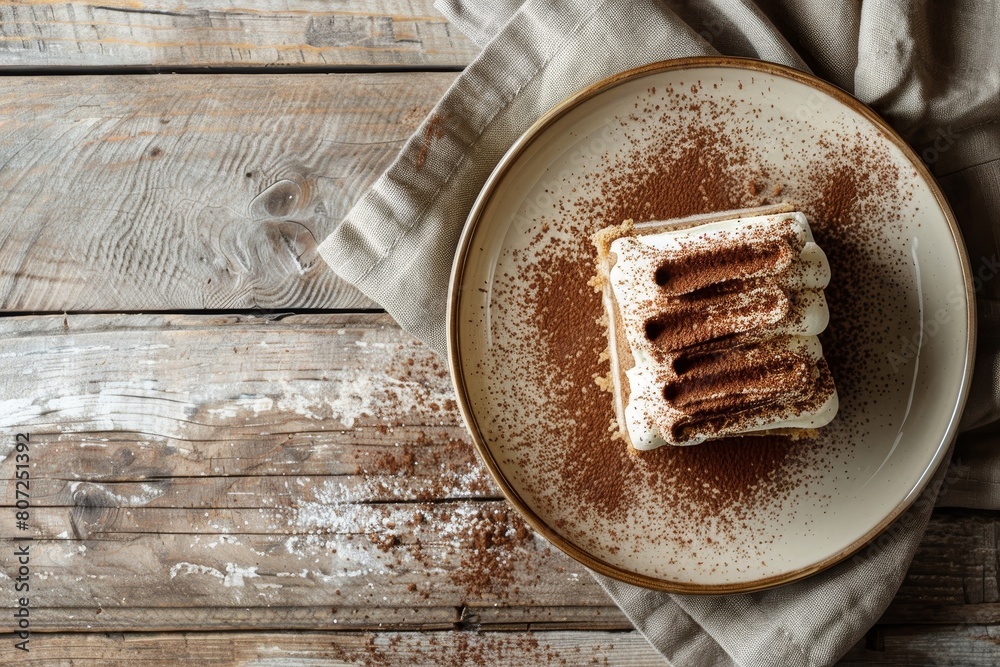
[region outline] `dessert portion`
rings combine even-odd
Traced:
[[[823,290],[830,282],[830,268],[825,255],[814,240],[805,215],[786,205],[665,221],[633,224],[631,220],[598,232],[593,238],[598,250],[598,274],[595,284],[602,291],[609,327],[611,374],[608,388],[614,393],[620,433],[635,449],[646,450],[665,445],[692,445],[720,437],[760,435],[815,437],[817,429],[831,422],[838,410],[838,395],[817,335],[827,327],[829,315]]]

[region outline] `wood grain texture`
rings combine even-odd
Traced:
[[[871,632],[868,637],[849,651],[839,663],[839,667],[854,667],[864,665],[879,665],[883,667],[961,667],[990,666],[1000,664],[1000,634],[995,626],[965,625],[937,627],[914,625],[909,627],[890,626],[878,627]]]
[[[337,278],[318,255],[315,249],[389,162],[456,75],[447,73],[369,75],[195,75],[43,77],[0,77],[0,309],[22,311],[138,311],[191,309],[372,308],[376,305]]]
[[[10,635],[0,635],[0,661],[18,660],[15,664],[54,667],[96,664],[106,667],[160,667],[199,662],[217,667],[318,667],[322,666],[385,667],[535,667],[548,664],[557,667],[665,667],[667,663],[638,632],[560,631],[485,633],[479,632],[381,632],[223,633],[78,633],[36,634],[32,640],[30,657],[13,653]],[[978,626],[913,627],[882,627],[851,649],[837,665],[844,667],[870,665],[909,667],[996,665],[1000,660],[1000,640],[994,628]]]
[[[31,431],[35,568],[44,583],[34,595],[38,627],[61,627],[61,608],[140,607],[191,607],[201,600],[214,607],[314,607],[326,604],[371,610],[418,609],[385,615],[418,625],[443,623],[438,610],[488,606],[537,607],[541,621],[565,603],[563,589],[574,589],[574,606],[609,608],[607,598],[579,566],[530,532],[499,497],[461,430],[447,372],[434,354],[406,336],[383,315],[307,315],[271,320],[246,316],[140,315],[0,318],[0,358],[15,360],[0,368],[6,400],[0,418],[0,498],[12,497],[13,433]],[[510,622],[530,622],[521,609]]]
[[[537,667],[542,664],[557,667],[664,667],[666,663],[638,633],[563,633],[557,632],[484,634],[459,632],[455,633],[384,634],[314,633],[203,634],[163,635],[140,634],[39,636],[36,647],[32,647],[31,659],[52,667],[85,664],[81,659],[105,666],[130,666],[140,664],[146,667],[201,663],[218,667],[252,666],[259,667],[316,667],[325,666],[394,667],[429,666],[440,667]],[[0,636],[0,660],[11,656],[9,644]]]
[[[160,314],[0,317],[0,500],[12,498],[13,434],[30,430],[32,446],[34,628],[46,631],[336,630],[341,629],[628,630],[629,624],[582,567],[530,532],[505,504],[475,456],[461,425],[445,368],[434,354],[399,330],[385,315],[343,314],[267,317]],[[936,513],[905,583],[882,623],[999,624],[997,513],[949,510]]]
[[[252,0],[234,5],[216,0],[177,2],[158,0],[125,0],[66,2],[6,0],[0,3],[0,68],[79,67],[269,67],[307,66],[316,67],[463,67],[475,56],[479,49],[452,26],[433,7],[432,0],[329,0],[319,3],[297,0],[282,2]]]

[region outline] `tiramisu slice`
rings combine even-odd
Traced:
[[[599,231],[593,238],[598,250],[597,287],[602,290],[609,326],[611,373],[609,387],[614,393],[620,433],[635,449],[651,449],[664,445],[691,445],[721,437],[777,434],[811,438],[838,413],[838,396],[817,335],[827,327],[829,315],[823,291],[831,279],[826,256],[814,241],[805,215],[785,206],[722,213],[662,222],[625,223]]]

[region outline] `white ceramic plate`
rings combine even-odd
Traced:
[[[968,389],[974,344],[971,280],[966,255],[952,214],[931,176],[912,152],[876,115],[842,91],[800,72],[762,62],[723,58],[701,58],[660,63],[616,76],[577,94],[543,117],[510,150],[489,180],[473,209],[456,257],[450,298],[449,339],[452,369],[462,409],[480,453],[505,493],[532,526],[564,551],[602,573],[644,586],[680,592],[715,593],[756,590],[802,578],[856,553],[916,499],[947,451]],[[592,231],[625,219],[660,219],[786,201],[805,211],[831,263],[831,325],[821,338],[840,393],[841,411],[817,442],[747,439],[636,453],[611,437],[612,399],[593,378],[607,372],[600,296],[586,284],[593,272]]]

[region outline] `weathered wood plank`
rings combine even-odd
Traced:
[[[81,508],[71,516],[57,539],[35,539],[31,545],[33,570],[37,578],[32,587],[33,601],[42,607],[130,606],[149,607],[180,607],[198,604],[215,607],[343,605],[349,607],[487,606],[493,604],[554,607],[566,604],[570,588],[572,605],[608,605],[599,587],[572,561],[525,528],[503,502],[487,502],[405,506],[379,505],[366,511],[361,505],[304,505],[294,519],[298,533],[267,535],[240,532],[112,534],[99,531],[100,513]],[[213,513],[208,510],[200,521],[212,525]]]
[[[936,511],[903,584],[882,622],[901,623],[962,622],[967,623],[1000,623],[1000,601],[997,572],[1000,561],[1000,544],[997,530],[1000,525],[1000,513],[948,509]]]
[[[125,630],[132,610],[146,620],[142,627],[180,630],[214,628],[428,628],[450,626],[519,629],[538,627],[620,629],[628,625],[581,566],[530,533],[499,498],[463,432],[444,365],[380,314],[293,315],[275,319],[242,315],[94,315],[0,317],[0,505],[11,505],[14,432],[31,431],[34,555],[37,629],[64,630],[108,627]],[[950,510],[937,513],[900,593],[882,621],[896,623],[1000,623],[1000,597],[996,591],[998,513]],[[317,616],[326,605],[341,611]]]
[[[19,311],[135,311],[264,308],[373,308],[374,303],[337,279],[315,250],[363,191],[385,167],[454,78],[452,73],[319,75],[203,75],[28,77],[0,77],[0,309]]]
[[[271,318],[248,315],[114,314],[0,317],[0,380],[4,398],[0,429],[26,429],[37,435],[71,434],[70,442],[84,437],[83,448],[122,445],[132,434],[169,439],[178,444],[217,439],[228,446],[247,445],[248,438],[279,436],[281,445],[295,435],[338,434],[341,443],[396,442],[395,428],[409,426],[439,429],[457,437],[462,431],[446,365],[436,354],[404,333],[384,314],[302,314]],[[292,441],[301,450],[316,445],[311,441]],[[200,474],[225,472],[200,468]]]
[[[406,446],[406,467],[410,468],[409,457],[413,456],[413,470],[423,467],[418,461],[426,456],[427,474],[410,474],[375,468],[366,473],[356,468],[351,474],[337,475],[254,476],[232,475],[226,476],[174,477],[168,474],[147,482],[96,482],[85,480],[34,478],[32,486],[35,507],[52,505],[63,508],[84,505],[98,511],[134,508],[135,520],[148,520],[168,531],[173,525],[192,533],[213,531],[192,526],[185,521],[207,508],[226,513],[216,518],[221,522],[234,521],[242,525],[244,516],[263,508],[273,509],[274,521],[281,520],[281,512],[300,503],[310,502],[383,504],[392,502],[443,501],[471,498],[497,499],[501,494],[474,460],[471,447],[462,446],[462,456],[446,462],[441,469],[431,463],[431,458],[438,462],[441,449],[446,454],[452,453],[452,447]],[[130,532],[127,525],[115,525],[116,532]],[[39,457],[46,457],[45,448],[36,448]]]
[[[475,555],[476,544],[519,528],[520,523],[497,502],[443,504],[311,505],[281,513],[263,509],[236,515],[236,520],[222,520],[228,513],[220,509],[188,513],[192,526],[187,532],[150,520],[140,527],[135,516],[152,514],[138,510],[65,509],[55,521],[52,511],[35,511],[41,533],[55,536],[35,543],[36,561],[44,578],[38,604],[63,607],[118,604],[126,597],[130,606],[182,607],[194,600],[211,599],[212,607],[254,605],[256,596],[273,606],[323,605],[332,590],[341,590],[344,606],[378,608],[379,596],[372,597],[372,582],[396,605],[486,607],[476,613],[475,623],[525,625],[552,622],[553,608],[607,607],[606,599],[582,568],[539,539],[502,541]],[[995,600],[961,602],[962,593],[976,582],[984,563],[981,553],[923,546],[883,623],[1000,623],[1000,604]],[[954,573],[938,577],[922,574],[934,560],[952,559]],[[499,589],[467,572],[477,567],[490,571],[507,586]],[[59,612],[43,612],[44,625],[65,628],[66,618]],[[949,531],[935,518],[928,534],[929,538]],[[574,611],[571,623],[592,627]],[[981,523],[981,517],[966,517],[966,524]],[[431,624],[434,616],[414,620]],[[125,523],[133,530],[114,530]],[[598,626],[607,619],[593,618]]]
[[[136,664],[167,667],[198,661],[218,667],[265,665],[272,667],[302,667],[308,665],[349,665],[359,667],[468,667],[472,665],[503,665],[507,667],[566,666],[662,667],[667,663],[637,632],[563,631],[523,632],[312,632],[288,633],[79,633],[33,634],[30,655],[15,652],[12,635],[0,635],[0,659],[6,664],[39,664],[53,667],[86,664],[129,667]],[[995,628],[980,626],[909,627],[883,626],[853,648],[837,665],[844,667],[872,665],[909,667],[995,665],[1000,659],[1000,642]]]
[[[94,433],[139,433],[180,443],[219,439],[226,443],[261,436],[340,432],[347,443],[353,442],[355,427],[369,426],[393,439],[390,429],[405,424],[457,427],[457,412],[446,365],[428,349],[404,334],[385,314],[297,315],[274,319],[244,315],[163,315],[61,315],[0,318],[0,380],[4,398],[0,429],[28,430],[36,434],[73,434],[71,439]],[[13,444],[0,442],[0,453],[8,453]],[[201,475],[223,471],[201,468]]]
[[[474,666],[535,667],[548,664],[557,667],[612,666],[619,667],[664,667],[666,661],[637,633],[586,632],[484,633],[462,632],[418,633],[312,633],[294,633],[78,634],[37,635],[32,639],[30,661],[17,664],[42,664],[54,667],[95,663],[108,667],[122,666],[167,667],[198,662],[218,667],[253,665],[273,667],[298,667],[326,665],[350,665],[360,667],[470,667]],[[0,635],[0,661],[25,658],[14,653],[9,636]]]
[[[54,589],[77,588],[77,577],[94,575],[94,589],[110,587],[109,599],[131,586],[91,563],[93,558],[104,564],[124,543],[128,562],[156,563],[140,579],[152,588],[173,586],[166,573],[179,563],[192,561],[200,551],[212,558],[193,574],[204,575],[197,586],[206,591],[225,583],[225,575],[245,558],[264,568],[279,570],[298,553],[296,564],[332,560],[331,553],[355,554],[349,562],[373,562],[389,573],[381,583],[394,599],[408,599],[411,584],[421,576],[419,564],[433,564],[444,582],[434,588],[432,602],[442,605],[475,605],[496,600],[486,589],[469,596],[474,580],[464,578],[463,569],[476,561],[463,555],[485,536],[520,526],[499,504],[484,501],[455,503],[367,504],[363,498],[347,504],[298,500],[300,507],[282,508],[181,510],[148,508],[99,508],[82,498],[77,508],[37,508],[34,515],[39,537],[60,541],[36,543],[45,561],[63,562],[78,544],[90,545],[85,558],[74,559],[64,567],[44,570]],[[1000,605],[994,596],[969,600],[968,591],[981,583],[983,570],[996,556],[942,539],[960,532],[984,536],[983,526],[993,526],[998,519],[971,514],[960,517],[936,517],[901,589],[882,621],[888,623],[1000,623]],[[512,614],[509,609],[487,610],[476,621],[488,624],[528,624],[546,621],[540,608],[599,604],[603,597],[581,567],[547,547],[525,550],[510,544],[499,544],[480,563],[491,566],[510,559],[522,560],[531,571],[553,573],[553,580],[541,585],[519,571],[503,570],[526,595],[506,597],[506,605],[526,607]],[[303,604],[337,576],[357,569],[345,562],[338,568],[310,570],[307,578],[295,567],[286,575],[260,579],[255,583],[280,584],[286,591],[271,603]],[[215,603],[240,605],[244,599],[240,591],[224,591]],[[69,606],[81,603],[74,592],[69,598],[46,598],[46,604]],[[276,560],[260,560],[259,552],[273,553],[281,543],[287,552]],[[936,562],[951,561],[949,572],[936,572]],[[354,580],[337,585],[348,592],[357,589]],[[160,599],[165,604],[179,604],[179,599]],[[554,582],[565,589],[554,591],[547,585]]]
[[[1000,664],[1000,634],[996,626],[983,626],[977,625],[940,627],[913,625],[909,626],[877,626],[868,636],[849,651],[839,663],[839,667],[853,667],[863,665],[879,665],[883,667],[968,667]]]
[[[574,606],[607,606],[606,596],[575,563],[532,534],[501,500],[459,429],[447,370],[431,351],[401,333],[384,315],[300,315],[274,321],[246,316],[142,315],[0,318],[0,383],[7,398],[0,411],[0,499],[13,498],[14,432],[31,432],[34,568],[41,580],[34,595],[38,606],[191,606],[193,599],[214,606],[319,606],[338,596],[347,607],[492,605],[559,606],[566,586],[576,588]],[[284,448],[290,433],[314,435],[317,446]],[[76,461],[74,440],[83,456]]]
[[[415,607],[394,607],[346,606],[332,599],[329,604],[313,607],[302,606],[288,607],[271,606],[233,607],[192,606],[186,607],[91,606],[76,608],[58,608],[36,607],[31,609],[32,629],[45,632],[107,632],[150,631],[175,632],[297,630],[404,630],[461,629],[483,631],[573,630],[588,631],[629,631],[634,628],[623,613],[609,601],[606,606],[500,607],[487,606],[437,607],[425,604]],[[5,609],[3,613],[13,613],[13,609]]]
[[[463,67],[479,50],[436,11],[431,0],[333,0],[319,4],[302,0],[279,2],[254,0],[236,5],[216,0],[173,2],[160,0],[59,2],[8,0],[0,1],[0,68],[79,67],[272,67],[295,66],[330,67]]]
[[[371,483],[392,480],[394,498],[430,498],[433,480],[441,482],[481,470],[463,428],[456,421],[449,425],[405,423],[412,415],[387,415],[387,424],[357,425],[351,430],[341,429],[317,430],[288,433],[280,429],[269,432],[235,434],[227,438],[220,433],[207,440],[196,440],[197,448],[183,438],[136,432],[95,431],[63,434],[34,431],[31,437],[46,461],[60,462],[51,479],[39,478],[39,496],[56,505],[68,482],[76,480],[107,484],[134,484],[163,477],[248,476],[272,477],[345,475],[367,469]],[[373,498],[384,496],[374,483],[369,485]],[[391,473],[393,465],[406,472],[405,479]],[[415,450],[425,451],[417,464]],[[433,493],[451,496],[445,490]]]

